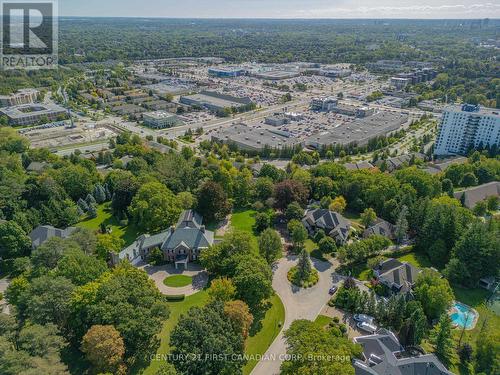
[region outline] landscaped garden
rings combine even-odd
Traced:
[[[166,277],[163,281],[163,282],[166,286],[175,288],[188,286],[188,285],[192,284],[192,277],[187,275],[174,275]]]

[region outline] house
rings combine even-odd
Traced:
[[[334,239],[340,244],[346,244],[349,234],[350,226],[350,222],[340,214],[326,209],[312,209],[307,211],[302,221],[303,224],[311,235],[321,229],[328,235]]]
[[[388,238],[394,241],[395,237],[395,229],[396,229],[394,225],[382,219],[378,218],[377,219],[374,224],[365,229],[363,233],[363,238],[367,238],[373,235],[380,235]]]
[[[454,197],[458,200],[461,201],[464,206],[472,210],[479,202],[483,201],[492,196],[500,197],[500,182],[495,181],[467,189],[466,190],[454,193]]]
[[[191,210],[187,210],[182,213],[176,225],[160,233],[153,235],[142,235],[132,244],[123,250],[118,254],[111,254],[111,260],[113,264],[117,264],[122,260],[127,259],[133,263],[133,264],[141,260],[146,260],[151,250],[158,248],[162,251],[165,262],[166,261],[174,263],[176,268],[180,265],[186,268],[188,263],[197,260],[202,250],[211,246],[214,242],[214,232],[208,231],[202,223],[202,217],[197,213]]]
[[[43,171],[51,166],[52,165],[46,162],[31,162],[26,169],[28,171],[26,172],[31,172],[37,174],[41,174]]]
[[[434,354],[423,354],[416,350],[406,351],[399,342],[394,333],[384,329],[380,329],[378,333],[371,335],[354,338],[354,342],[362,346],[363,354],[363,359],[356,359],[352,362],[355,369],[355,375],[453,375],[439,360]]]
[[[373,269],[374,275],[379,281],[381,283],[385,285],[395,294],[410,292],[414,285],[418,276],[421,271],[412,265],[406,262],[401,262],[395,258],[390,258],[381,262]]]
[[[491,276],[487,277],[485,277],[481,279],[480,279],[478,284],[480,287],[489,291],[495,291],[498,287],[499,284],[496,278],[497,277]]]
[[[53,237],[57,237],[63,239],[67,238],[77,229],[74,227],[69,227],[65,229],[59,229],[52,226],[46,225],[42,226],[42,225],[35,228],[29,235],[32,242],[32,248],[34,249],[38,247],[44,243],[44,242]]]

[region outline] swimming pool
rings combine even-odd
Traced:
[[[478,318],[478,314],[475,310],[468,306],[459,302],[455,302],[450,312],[450,317],[453,324],[457,327],[461,328],[470,329],[474,328]]]

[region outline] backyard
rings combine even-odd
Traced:
[[[139,234],[139,230],[133,225],[122,226],[117,218],[113,216],[109,202],[97,206],[96,210],[97,212],[97,217],[93,218],[86,218],[75,226],[85,228],[95,231],[99,231],[102,224],[111,229],[112,233],[118,234],[120,238],[125,241],[125,246],[129,245],[135,241]]]

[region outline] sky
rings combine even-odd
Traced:
[[[500,0],[59,0],[59,15],[64,16],[142,17],[189,18],[429,18],[433,19],[450,18],[500,18]]]

